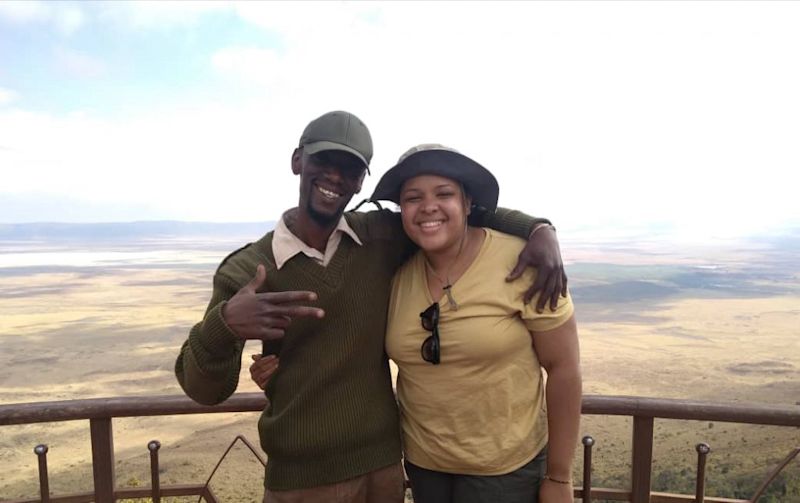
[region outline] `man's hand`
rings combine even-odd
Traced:
[[[273,375],[278,370],[279,361],[278,357],[274,355],[269,355],[254,354],[251,355],[253,362],[249,369],[252,380],[263,390],[266,386]]]
[[[297,303],[312,302],[317,299],[317,294],[309,291],[296,291],[256,293],[266,280],[265,266],[258,264],[255,277],[239,290],[223,307],[222,315],[226,323],[240,339],[272,340],[282,338],[285,334],[285,330],[295,317],[305,317],[324,318],[324,310]]]
[[[573,503],[573,488],[571,484],[563,484],[544,479],[541,483],[539,490],[539,503]]]
[[[521,276],[526,267],[536,267],[538,272],[534,283],[526,292],[524,296],[524,302],[529,303],[536,293],[541,291],[536,307],[537,312],[542,312],[549,299],[551,311],[556,309],[559,295],[567,296],[567,277],[564,269],[558,242],[553,226],[547,225],[543,228],[535,229],[519,256],[517,264],[506,279],[506,281],[513,281]]]

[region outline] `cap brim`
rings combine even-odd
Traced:
[[[499,187],[496,179],[492,173],[478,163],[462,154],[448,150],[426,150],[412,154],[386,172],[379,181],[370,199],[374,201],[382,200],[389,201],[399,204],[400,189],[407,179],[426,174],[440,176],[456,180],[462,183],[472,199],[472,203],[492,211],[496,210],[499,193]]]
[[[369,174],[369,164],[363,155],[356,150],[346,145],[328,141],[319,141],[303,145],[303,150],[310,155],[312,155],[320,152],[333,150],[346,152],[353,155],[363,163],[363,164]]]

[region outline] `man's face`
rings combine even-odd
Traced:
[[[305,211],[313,220],[322,225],[326,225],[337,222],[347,205],[355,194],[360,192],[366,169],[363,163],[356,157],[346,152],[330,150],[309,155],[298,149],[293,156],[292,163],[294,173],[301,176],[299,207],[301,211]]]

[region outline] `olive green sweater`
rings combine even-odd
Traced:
[[[243,345],[226,325],[221,314],[223,305],[254,276],[258,263],[264,264],[267,270],[265,291],[309,290],[318,293],[316,305],[326,312],[324,319],[295,319],[286,331],[280,355],[281,365],[265,390],[269,403],[258,422],[261,444],[268,457],[265,484],[270,490],[287,490],[313,487],[342,481],[397,462],[401,457],[398,414],[383,343],[392,276],[397,268],[416,249],[404,234],[397,214],[385,211],[346,214],[347,221],[363,242],[362,247],[344,235],[330,263],[325,268],[302,254],[292,258],[277,271],[272,251],[272,233],[230,255],[219,267],[214,277],[214,290],[203,321],[193,327],[177,359],[175,369],[178,380],[187,395],[200,403],[215,404],[225,400],[234,392],[238,383]],[[536,220],[518,213],[499,210],[484,221],[490,226],[525,237]]]

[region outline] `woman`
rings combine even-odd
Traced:
[[[467,219],[473,205],[495,210],[499,191],[494,175],[473,160],[445,146],[428,144],[411,148],[381,179],[371,199],[392,201],[400,205],[404,230],[421,250],[395,274],[386,337],[386,352],[398,365],[397,393],[400,406],[406,469],[416,503],[478,502],[519,503],[572,503],[571,465],[578,434],[581,393],[577,332],[570,297],[560,297],[556,309],[540,313],[521,300],[535,273],[528,269],[528,281],[504,282],[525,242],[492,230],[468,226]],[[261,387],[277,368],[277,358],[267,357],[250,367],[252,377]],[[540,369],[548,371],[546,390]]]
[[[522,300],[527,281],[504,283],[502,271],[510,271],[524,244],[523,240],[487,229],[467,226],[467,217],[473,204],[494,210],[498,195],[497,182],[490,172],[471,159],[441,145],[420,145],[409,150],[380,180],[372,198],[393,201],[400,205],[404,230],[421,250],[395,274],[386,337],[386,352],[398,366],[397,394],[400,406],[406,468],[416,502],[534,502],[548,503],[572,501],[571,466],[579,429],[581,386],[577,332],[570,297],[560,298],[557,308],[540,314]],[[540,368],[548,372],[546,391]]]

